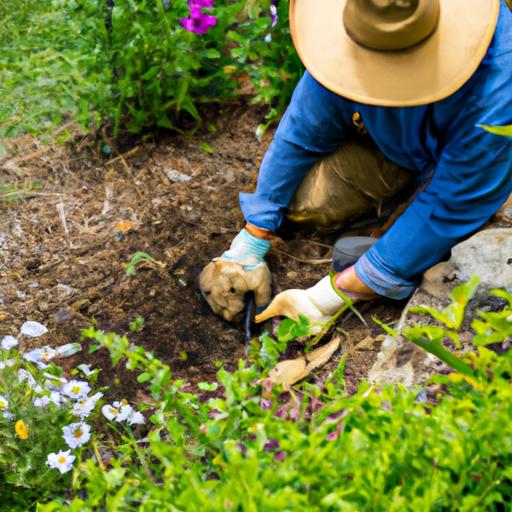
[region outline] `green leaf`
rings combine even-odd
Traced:
[[[151,375],[149,373],[145,372],[144,372],[137,377],[137,381],[140,383],[142,383],[146,382],[151,379]]]
[[[512,125],[502,126],[477,125],[490,133],[497,135],[508,137],[512,137]],[[509,6],[512,0],[507,0],[508,3],[509,1]]]
[[[421,306],[411,307],[408,311],[414,313],[427,314],[450,329],[459,329],[463,321],[466,308],[468,303],[475,294],[479,284],[479,280],[477,276],[473,276],[470,281],[453,289],[450,295],[452,303],[442,310],[437,310],[436,308],[428,306]]]
[[[398,336],[398,331],[385,324],[378,319],[374,316],[372,316],[372,320],[384,330],[387,334],[391,336],[396,337]]]
[[[218,386],[218,384],[214,382],[213,383],[203,382],[199,382],[197,385],[200,390],[205,391],[213,392],[213,391],[217,390]]]
[[[309,332],[310,324],[309,320],[304,314],[299,314],[297,321],[287,318],[283,319],[280,324],[278,330],[277,335],[279,342],[287,343],[291,341],[296,339],[301,338],[308,336]]]
[[[198,144],[199,149],[205,153],[209,154],[213,154],[214,152],[213,148],[207,143],[206,142],[202,142]]]

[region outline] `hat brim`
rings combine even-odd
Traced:
[[[367,104],[392,107],[428,104],[445,98],[457,91],[473,74],[484,57],[494,34],[500,7],[500,0],[441,0],[441,12],[438,26],[433,34],[425,41],[409,49],[400,51],[375,51],[356,44],[346,33],[343,22],[343,12],[347,0],[290,0],[290,26],[293,42],[304,65],[314,78],[331,91],[355,101]]]

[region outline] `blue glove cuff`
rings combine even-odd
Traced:
[[[221,259],[238,263],[243,264],[246,270],[251,270],[259,266],[264,264],[264,257],[272,245],[269,241],[255,237],[243,229],[233,240],[229,250],[224,252],[221,257]]]

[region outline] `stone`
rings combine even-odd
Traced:
[[[175,170],[169,169],[167,169],[164,171],[169,180],[173,182],[187,182],[191,180],[193,178],[190,176]]]
[[[38,322],[34,321],[26,321],[21,327],[20,331],[22,335],[30,337],[38,337],[43,335],[47,333],[48,329],[43,325]]]
[[[404,309],[396,329],[399,333],[416,323],[434,323],[430,318],[408,314],[411,307],[423,305],[441,309],[450,304],[450,293],[453,288],[469,280],[474,275],[478,275],[480,282],[477,295],[484,298],[492,288],[512,289],[512,228],[491,228],[477,233],[472,237],[454,247],[449,261],[440,263],[425,272],[421,285],[415,292]],[[372,383],[401,383],[409,387],[423,383],[431,374],[450,371],[447,366],[434,356],[399,335],[398,337],[386,336],[376,360],[368,375],[368,380]],[[463,332],[461,338],[464,351],[470,349],[471,336]]]

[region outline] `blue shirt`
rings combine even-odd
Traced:
[[[306,72],[298,84],[260,168],[256,192],[240,194],[241,207],[246,220],[262,228],[276,230],[281,223],[284,211],[310,167],[321,157],[333,151],[353,133],[352,116],[358,111],[369,134],[386,157],[417,174],[419,179],[434,170],[429,186],[417,194],[414,200],[392,227],[356,264],[356,272],[367,285],[382,295],[398,299],[407,297],[413,290],[421,273],[444,258],[453,246],[480,228],[499,208],[512,192],[512,140],[486,132],[479,125],[512,125],[512,14],[502,0],[499,19],[493,39],[484,59],[472,77],[456,92],[444,100],[423,106],[396,108],[372,106],[351,101],[326,89]]]

